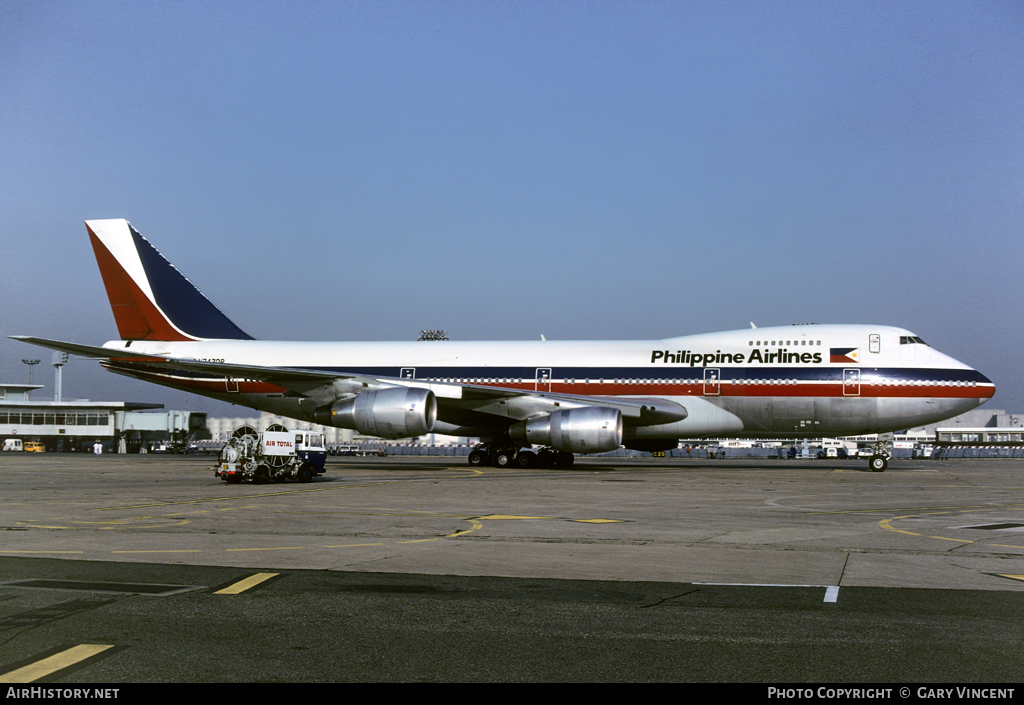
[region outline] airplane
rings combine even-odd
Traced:
[[[979,406],[995,394],[995,385],[981,373],[931,347],[910,331],[891,326],[806,324],[684,336],[650,341],[521,341],[311,342],[255,340],[229,319],[125,219],[85,221],[120,337],[99,347],[26,336],[9,337],[67,353],[100,359],[103,367],[115,373],[284,416],[388,439],[417,437],[431,432],[482,439],[467,459],[471,466],[568,467],[576,455],[599,453],[621,448],[661,452],[678,446],[679,440],[706,437],[790,439],[880,434],[942,421]],[[868,460],[871,471],[885,471],[892,453],[883,439]]]

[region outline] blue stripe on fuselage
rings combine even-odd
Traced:
[[[783,379],[810,382],[838,382],[844,380],[844,369],[859,369],[863,383],[876,380],[885,381],[897,381],[976,382],[980,384],[991,384],[990,380],[976,370],[969,369],[919,368],[867,368],[854,366],[818,368],[788,367],[714,367],[656,368],[646,367],[624,368],[562,367],[431,367],[410,365],[406,368],[389,367],[335,368],[312,368],[318,371],[389,377],[400,377],[402,369],[415,369],[418,380],[473,379],[519,379],[529,383],[536,379],[538,369],[551,370],[551,379],[560,380],[571,379],[612,380],[647,379],[661,381],[686,380],[703,383],[705,369],[718,369],[720,381]]]

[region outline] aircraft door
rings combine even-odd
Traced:
[[[858,369],[844,369],[843,374],[844,378],[843,389],[844,396],[860,396],[860,391],[861,371]]]
[[[240,379],[229,377],[225,379],[226,387],[226,391],[229,393],[240,393],[239,385]]]
[[[712,396],[721,394],[721,380],[719,368],[704,368],[704,388],[703,392],[704,396]]]
[[[401,368],[400,375],[401,379],[415,379],[415,368]]]
[[[536,384],[535,391],[551,392],[552,368],[537,368],[536,373]]]

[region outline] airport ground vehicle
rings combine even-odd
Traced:
[[[849,459],[849,454],[845,448],[828,447],[821,450],[817,453],[817,459],[824,459],[835,458],[840,459]]]
[[[36,441],[24,441],[21,439],[5,439],[2,450],[6,452],[46,452],[45,446],[42,442]]]
[[[300,482],[309,482],[317,475],[325,472],[325,453],[324,433],[312,431],[288,431],[285,427],[275,424],[262,433],[249,426],[240,426],[221,450],[215,475],[231,485],[248,479],[259,484],[274,481],[296,480]]]
[[[189,444],[183,441],[163,441],[154,445],[151,452],[155,453],[176,454],[186,454],[190,452]]]

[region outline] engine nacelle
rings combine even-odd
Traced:
[[[580,453],[595,453],[618,449],[622,442],[623,428],[622,413],[617,409],[602,407],[585,407],[556,411],[544,416],[518,422],[509,428],[511,439],[527,444],[548,445],[558,450]]]
[[[437,403],[434,393],[428,389],[405,387],[390,387],[361,393],[354,397],[337,402],[328,407],[321,407],[315,411],[315,422],[325,425],[356,430],[363,434],[390,439],[420,436],[432,431],[437,417]]]

